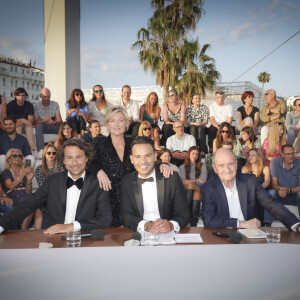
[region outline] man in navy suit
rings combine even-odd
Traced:
[[[177,172],[176,172],[168,178],[164,178],[157,167],[155,169],[155,150],[153,141],[150,138],[140,137],[134,140],[131,146],[132,150],[131,161],[137,171],[130,173],[123,177],[121,193],[121,211],[120,218],[123,225],[139,231],[148,231],[156,234],[170,232],[171,230],[178,231],[187,225],[189,221],[189,216],[188,203],[186,197],[185,189]]]
[[[44,233],[49,234],[64,233],[70,231],[83,230],[81,231],[110,227],[112,220],[111,207],[109,201],[108,193],[99,187],[97,178],[93,175],[86,172],[86,166],[93,156],[93,147],[81,140],[77,139],[69,139],[63,145],[60,153],[60,157],[66,169],[64,173],[57,173],[49,175],[43,185],[25,201],[17,206],[0,220],[0,233],[12,227],[38,208],[45,205],[47,207],[48,221],[49,228]]]
[[[205,227],[238,229],[236,228],[257,228],[261,226],[260,221],[256,218],[257,214],[258,205],[257,201],[264,207],[270,211],[272,215],[281,221],[286,227],[295,231],[299,231],[299,220],[280,203],[274,200],[257,181],[255,175],[237,173],[237,163],[234,153],[228,149],[220,148],[215,153],[213,159],[213,167],[216,175],[202,185],[201,191],[203,198],[202,216]]]

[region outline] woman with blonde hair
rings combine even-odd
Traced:
[[[138,136],[145,136],[150,138],[154,141],[155,149],[156,150],[158,151],[161,150],[159,143],[157,143],[157,139],[155,142],[153,129],[151,125],[148,121],[143,121],[139,127]]]
[[[35,176],[39,187],[41,187],[45,180],[49,174],[58,173],[62,172],[64,170],[58,162],[58,155],[57,150],[54,145],[54,144],[50,142],[44,147],[43,151],[42,160],[42,164],[36,167],[35,170]]]
[[[5,159],[5,170],[1,173],[2,181],[2,187],[6,195],[13,200],[15,206],[19,205],[21,202],[26,201],[29,196],[32,192],[32,179],[34,175],[34,172],[30,165],[24,167],[23,156],[22,152],[18,149],[10,149],[7,153]],[[21,226],[21,230],[27,230],[31,221],[34,214],[34,221],[35,229],[41,229],[42,223],[42,213],[40,209],[37,209],[36,211],[25,218],[22,222]]]
[[[286,133],[285,126],[283,122],[278,122],[271,125],[269,137],[265,139],[261,147],[261,151],[264,156],[265,160],[265,165],[269,167],[272,159],[277,157],[281,157],[282,155],[281,147],[287,143],[286,138]]]

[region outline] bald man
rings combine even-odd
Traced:
[[[62,122],[62,120],[58,103],[55,101],[50,100],[51,96],[50,90],[46,88],[43,88],[40,93],[40,97],[42,101],[35,104],[34,107],[34,111],[36,127],[36,143],[39,156],[41,159],[44,146],[44,133],[49,134],[58,134],[59,127]]]
[[[288,228],[299,232],[300,228],[299,224],[300,222],[295,216],[280,203],[274,200],[258,182],[255,175],[247,174],[237,173],[237,162],[234,154],[230,149],[220,148],[214,153],[213,160],[213,167],[216,174],[201,186],[201,192],[203,197],[202,216],[205,227],[222,228],[236,229],[239,228],[257,228],[261,226],[261,222],[257,218],[258,202],[271,213],[271,214],[279,220]]]

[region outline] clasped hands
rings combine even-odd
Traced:
[[[156,234],[165,233],[169,232],[173,230],[173,224],[168,221],[169,220],[163,219],[159,219],[159,218],[155,220],[157,221],[152,222],[148,222],[148,231],[152,233],[152,234]]]

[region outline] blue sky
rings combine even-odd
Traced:
[[[215,59],[217,68],[222,76],[222,81],[230,82],[295,33],[300,30],[300,0],[254,0],[250,1],[232,0],[207,0],[204,5],[205,13],[198,24],[196,31],[190,34],[194,37],[198,37],[200,44],[210,43],[211,47],[207,53]],[[147,26],[147,22],[152,13],[149,0],[129,0],[125,1],[115,0],[106,1],[86,0],[81,0],[81,88],[91,88],[94,84],[99,83],[108,88],[115,87],[120,87],[125,84],[133,86],[144,86],[155,85],[155,77],[150,73],[145,73],[137,58],[137,51],[131,51],[131,45],[136,41],[138,29]],[[36,67],[44,68],[43,19],[43,0],[0,0],[0,54],[21,58],[25,61],[36,60]],[[271,81],[265,88],[274,88],[280,96],[300,95],[300,33],[269,57],[239,79],[239,81],[249,80],[258,85],[257,76],[260,72],[265,71],[271,74]]]

